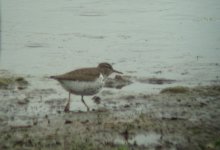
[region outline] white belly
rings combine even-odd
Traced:
[[[78,81],[64,80],[60,81],[60,82],[64,89],[65,89],[71,93],[78,95],[93,95],[99,92],[102,88],[104,84],[103,77],[101,74],[100,76],[97,80],[93,81]]]

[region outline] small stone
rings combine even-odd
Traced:
[[[65,120],[65,124],[71,124],[73,122],[70,120]]]
[[[129,108],[130,106],[131,105],[128,104],[124,105],[124,108]]]
[[[91,99],[97,104],[100,104],[101,102],[101,98],[97,96],[95,96]]]

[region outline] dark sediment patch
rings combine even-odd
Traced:
[[[177,82],[177,81],[172,79],[158,78],[147,78],[141,77],[143,78],[138,78],[135,80],[141,83],[156,84],[171,84]]]
[[[116,75],[114,79],[110,78],[107,79],[105,83],[105,87],[112,88],[120,89],[132,83],[132,80],[131,82],[130,77],[126,76],[124,76]]]
[[[26,47],[31,48],[38,48],[47,47],[47,44],[43,43],[28,43],[26,46]]]
[[[108,78],[105,83],[105,87],[112,88],[120,89],[133,83],[136,81],[140,83],[147,84],[156,84],[160,85],[165,84],[169,84],[176,83],[177,81],[177,80],[161,78],[155,78],[139,77],[129,76],[123,75],[125,76],[117,75],[116,74],[115,78]]]

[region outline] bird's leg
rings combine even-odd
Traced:
[[[70,107],[70,99],[71,93],[69,91],[69,97],[67,105],[65,107],[64,112],[69,112],[70,110],[69,111]]]
[[[83,98],[83,94],[81,97],[81,100],[87,108],[87,111],[89,111],[89,107],[88,106],[85,102]]]

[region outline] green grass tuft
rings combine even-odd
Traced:
[[[180,86],[176,86],[174,87],[169,87],[162,90],[161,91],[160,93],[167,93],[176,94],[181,93],[185,93],[189,92],[189,88],[187,87]]]
[[[119,146],[117,150],[129,150],[128,146],[126,145],[123,145]]]

